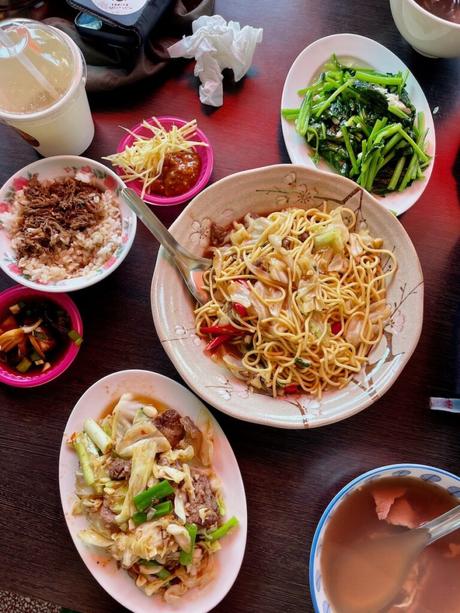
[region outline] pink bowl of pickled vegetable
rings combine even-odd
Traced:
[[[53,380],[64,372],[72,363],[77,355],[82,341],[83,325],[79,311],[72,299],[66,294],[59,294],[39,291],[22,286],[16,285],[0,293],[0,328],[5,319],[12,314],[10,307],[23,303],[26,305],[33,302],[50,302],[67,313],[70,321],[70,333],[60,345],[50,362],[50,367],[43,372],[40,368],[31,367],[25,372],[21,372],[0,360],[0,382],[15,387],[34,387],[43,385]]]

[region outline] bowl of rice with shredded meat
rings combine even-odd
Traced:
[[[136,216],[123,202],[119,196],[124,184],[116,174],[100,163],[79,156],[57,156],[37,161],[20,170],[4,184],[0,191],[0,266],[7,275],[23,285],[52,292],[66,292],[81,289],[100,281],[116,269],[126,256],[132,244],[136,230]]]

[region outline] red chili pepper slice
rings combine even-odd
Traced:
[[[299,391],[299,386],[296,384],[289,384],[283,388],[285,394],[291,394],[298,393]]]
[[[337,321],[331,324],[331,330],[332,334],[336,335],[340,333],[342,329],[342,325],[341,322]]]
[[[215,352],[218,348],[220,346],[232,338],[232,335],[227,335],[223,334],[219,336],[218,336],[213,339],[206,345],[205,350],[211,353]]]
[[[239,316],[243,318],[247,316],[248,315],[247,308],[243,305],[241,303],[235,302],[233,303],[233,307],[236,312]]]
[[[220,336],[221,335],[241,335],[242,331],[229,324],[225,325],[202,326],[199,331],[204,334],[208,334]]]

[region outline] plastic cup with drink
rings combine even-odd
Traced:
[[[70,37],[56,28],[26,18],[0,22],[0,121],[12,127],[44,156],[67,154],[80,155],[90,144],[94,135],[94,126],[85,89],[86,77],[86,64],[79,48]]]

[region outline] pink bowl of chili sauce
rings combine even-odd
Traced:
[[[69,337],[52,360],[50,368],[44,372],[34,370],[23,373],[0,361],[0,382],[11,386],[24,388],[41,386],[53,380],[67,370],[78,354],[83,333],[83,323],[78,308],[70,297],[66,293],[59,294],[39,291],[19,285],[16,285],[0,293],[0,323],[10,314],[10,307],[20,302],[24,303],[45,301],[53,303],[66,312],[70,320],[70,328],[80,340],[77,344]]]
[[[210,178],[213,168],[214,160],[213,149],[208,139],[202,130],[198,128],[191,138],[206,143],[207,146],[198,146],[194,147],[195,152],[199,155],[201,162],[201,166],[197,180],[188,190],[183,193],[176,196],[163,196],[159,194],[151,193],[145,193],[143,197],[144,201],[150,204],[160,206],[168,206],[180,204],[189,200],[202,190],[207,184]],[[119,143],[117,149],[117,153],[121,152],[127,147],[131,146],[135,140],[133,134],[141,136],[151,137],[153,134],[140,123],[129,130],[134,134],[128,133]],[[168,116],[164,116],[155,118],[167,130],[174,126],[181,127],[188,122],[179,118]],[[133,190],[140,196],[142,192],[142,183],[139,179],[135,181],[125,181],[126,185]],[[116,174],[123,175],[122,168],[115,167]],[[155,125],[154,119],[146,119],[147,123]]]

